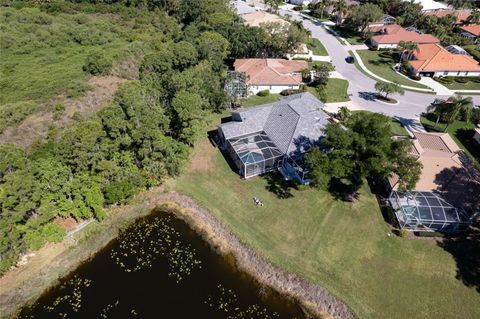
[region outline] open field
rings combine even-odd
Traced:
[[[401,85],[405,85],[418,88],[429,88],[424,85],[408,79],[396,73],[392,68],[394,64],[398,62],[390,55],[384,51],[358,50],[357,52],[360,56],[366,68],[375,74],[383,78],[391,81],[396,82]]]
[[[465,152],[473,161],[480,170],[480,147],[478,143],[473,139],[474,130],[475,126],[473,123],[469,123],[462,121],[456,121],[448,127],[447,131],[450,135],[453,138],[460,148],[462,148]],[[431,131],[444,132],[445,126],[446,128],[446,123],[440,122],[436,128],[434,128],[435,124],[436,117],[427,114],[427,116],[423,116],[420,118],[422,123],[427,131]]]
[[[453,256],[441,247],[436,240],[404,239],[392,235],[383,219],[376,200],[367,187],[362,187],[360,200],[350,203],[335,200],[329,193],[315,190],[300,191],[287,187],[271,176],[259,177],[243,181],[230,167],[220,152],[204,139],[196,149],[193,163],[200,161],[208,165],[193,165],[187,173],[169,186],[192,197],[201,205],[209,210],[229,227],[245,242],[257,250],[273,263],[287,270],[301,275],[325,287],[346,302],[360,318],[474,318],[480,316],[480,294],[473,288],[469,288],[457,277],[457,265]],[[255,195],[265,203],[263,207],[256,206],[252,199]],[[468,251],[466,245],[464,254],[474,254],[479,251]]]

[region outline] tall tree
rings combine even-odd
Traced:
[[[405,91],[404,90],[399,84],[395,83],[389,83],[380,81],[375,84],[375,89],[378,93],[382,94],[383,93],[385,99],[388,99],[388,95],[395,93],[397,93],[401,95],[404,95]]]
[[[451,97],[447,100],[449,103],[449,107],[445,109],[445,113],[444,114],[446,118],[447,124],[444,131],[447,131],[448,127],[456,120],[457,120],[462,112],[464,112],[467,122],[470,120],[470,116],[472,112],[473,108],[473,101],[471,97],[464,97],[460,95],[456,95]]]
[[[364,4],[350,7],[350,13],[345,21],[345,24],[349,29],[357,31],[365,32],[365,31],[370,23],[380,20],[383,16],[383,11],[378,6],[371,3]]]

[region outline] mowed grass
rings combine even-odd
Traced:
[[[441,84],[443,85],[449,89],[454,90],[479,90],[480,92],[480,83],[472,81],[470,81],[466,83],[459,83],[455,81],[450,84]]]
[[[266,96],[262,96],[254,95],[249,97],[243,101],[241,102],[241,106],[244,107],[250,107],[258,105],[266,104],[275,102],[279,100],[281,95],[277,94],[270,94]]]
[[[408,79],[396,73],[392,68],[399,61],[394,59],[395,55],[391,56],[387,52],[383,51],[359,50],[357,52],[361,58],[366,68],[375,74],[387,80],[403,85],[419,88],[429,88],[424,85]]]
[[[171,187],[194,198],[199,204],[208,209],[243,240],[276,265],[291,272],[299,274],[324,287],[346,302],[359,318],[478,318],[480,314],[480,294],[472,288],[468,288],[456,277],[456,264],[451,255],[438,246],[435,240],[422,240],[402,239],[391,234],[383,219],[376,200],[366,186],[361,189],[360,199],[352,204],[336,200],[327,192],[314,190],[300,191],[282,188],[263,176],[243,181],[229,166],[220,152],[205,139],[196,147],[192,167],[180,178],[172,183]],[[263,207],[256,206],[252,199],[255,195],[265,203]]]
[[[395,136],[409,136],[409,135],[407,131],[399,121],[395,119],[392,119],[390,123],[392,134]]]
[[[480,145],[473,139],[475,124],[462,121],[455,121],[449,127],[448,125],[447,131],[460,148],[462,148],[465,152],[472,160],[474,162],[478,169],[480,169]],[[440,132],[444,132],[447,123],[440,122],[436,128],[435,127],[436,116],[431,114],[427,114],[426,116],[421,116],[420,120],[422,124],[423,124],[427,131]]]
[[[348,86],[349,84],[347,80],[340,79],[334,78],[330,78],[327,83],[325,89],[325,103],[344,102],[351,100],[348,95]],[[317,97],[317,98],[321,99],[320,95],[315,87],[307,87],[307,91],[311,93]]]
[[[311,38],[307,44],[308,49],[311,50],[314,55],[323,56],[328,56],[328,53],[326,49],[322,43],[321,42],[321,41],[315,38]]]

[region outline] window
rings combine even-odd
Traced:
[[[447,74],[448,76],[448,72],[446,71],[442,74],[446,76]]]

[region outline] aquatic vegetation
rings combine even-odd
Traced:
[[[172,221],[172,217],[157,217],[152,220],[142,220],[126,228],[119,233],[119,246],[111,250],[110,255],[111,259],[122,269],[126,272],[136,272],[146,268],[151,268],[155,260],[160,257],[166,258],[169,266],[168,276],[173,278],[178,283],[187,276],[191,274],[194,269],[201,268],[201,262],[198,258],[195,249],[181,241],[181,234],[171,226]]]
[[[226,319],[239,319],[256,318],[261,319],[280,318],[279,314],[275,312],[271,312],[267,309],[260,306],[256,304],[253,304],[242,310],[239,305],[239,301],[235,293],[232,289],[228,289],[222,285],[220,283],[217,287],[218,291],[216,297],[210,296],[205,302],[209,307],[218,311],[224,315]]]
[[[44,306],[44,309],[49,312],[54,312],[59,306],[64,305],[68,308],[77,313],[81,307],[82,303],[82,291],[90,286],[92,280],[80,278],[78,276],[74,276],[74,277],[63,284],[60,287],[66,291],[66,293],[56,298],[51,305]],[[58,312],[59,317],[63,318],[67,318],[67,312]]]

